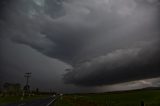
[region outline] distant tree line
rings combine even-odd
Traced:
[[[57,93],[55,92],[50,92],[52,91],[47,92],[43,92],[41,91],[40,93],[39,88],[37,88],[34,90],[30,90],[30,91],[26,93],[24,89],[25,88],[20,85],[22,84],[16,83],[10,83],[6,82],[6,83],[0,85],[0,96],[4,96],[2,97],[7,96],[23,96],[21,95],[25,96],[29,96],[30,94],[30,96],[37,95],[52,95]]]
[[[4,82],[2,89],[1,87],[1,92],[3,96],[8,95],[20,95],[22,92],[21,85],[18,83],[10,83],[6,82],[5,84]]]

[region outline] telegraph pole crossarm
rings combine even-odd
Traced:
[[[30,73],[25,73],[24,77],[26,78],[26,85],[24,86],[24,90],[27,94],[30,90],[29,82],[29,78],[30,78],[32,73],[28,72]]]

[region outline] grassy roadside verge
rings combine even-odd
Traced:
[[[25,102],[34,100],[39,99],[41,99],[49,97],[49,96],[40,95],[37,95],[33,96],[27,96],[23,98],[25,99],[21,100],[22,96],[12,96],[0,97],[0,105],[5,104],[14,103]]]
[[[134,91],[124,92],[110,93],[92,94],[87,94],[69,95],[65,95],[57,100],[54,105],[55,106],[140,106],[140,102],[144,100],[145,106],[160,106],[160,90],[143,90],[141,91]]]

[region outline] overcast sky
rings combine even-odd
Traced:
[[[24,73],[28,72],[32,72],[32,76],[30,82],[32,89],[38,87],[43,90],[47,90],[52,89],[59,92],[101,92],[115,90],[121,90],[134,89],[153,86],[159,86],[160,80],[160,43],[160,24],[159,20],[160,4],[159,0],[1,0],[0,3],[0,83],[6,82],[21,83],[23,86],[25,82]]]

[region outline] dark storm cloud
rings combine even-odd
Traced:
[[[121,21],[126,22],[124,26],[122,24],[121,26],[115,25],[117,30],[112,30],[114,31],[108,34],[111,31],[110,26],[114,26],[114,22],[113,20],[117,21],[115,13],[107,15],[112,15],[112,22],[106,22],[110,25],[105,25],[102,27],[108,27],[106,33],[104,30],[98,29],[98,30],[102,31],[107,34],[108,37],[102,37],[104,39],[100,39],[98,43],[101,44],[105,38],[105,47],[99,46],[91,52],[81,55],[85,57],[86,54],[90,55],[94,55],[96,57],[89,58],[89,60],[84,61],[72,68],[70,73],[69,71],[64,77],[65,83],[72,83],[77,85],[88,86],[95,86],[102,85],[119,83],[124,82],[140,79],[156,77],[160,75],[159,68],[160,63],[159,48],[159,28],[158,24],[159,24],[158,10],[153,14],[144,13],[147,12],[155,12],[154,9],[158,8],[157,1],[149,1],[149,3],[143,4],[138,4],[135,2],[129,2],[125,1],[127,4],[118,4],[120,7],[116,6],[116,8],[120,9],[119,14],[118,20],[123,20]],[[120,16],[122,15],[125,18],[126,14],[129,18],[130,19],[124,21]],[[151,17],[145,20],[145,16],[150,14]],[[136,27],[131,24],[138,22]],[[95,43],[93,42],[92,44],[93,48],[97,46],[93,46]],[[146,21],[146,23],[143,23],[143,19]],[[136,46],[132,47],[133,44],[136,44]],[[147,11],[144,10],[150,7]],[[138,14],[137,11],[142,11]],[[120,2],[124,3],[124,0]],[[125,6],[123,7],[125,8],[121,7],[121,5]],[[136,11],[135,7],[138,8]],[[99,38],[102,36],[98,35]],[[127,7],[129,5],[132,7]],[[132,15],[130,17],[127,15]],[[141,28],[139,29],[135,27]],[[108,18],[108,16],[105,17]],[[100,50],[103,49],[103,51]],[[98,55],[97,52],[95,52],[98,51]],[[121,9],[122,8],[122,12]]]
[[[141,79],[156,77],[157,77],[160,75],[159,68],[160,70],[159,62],[160,64],[159,51],[156,50],[159,48],[154,47],[154,49],[151,47],[147,47],[145,51],[144,48],[140,48],[126,49],[117,50],[113,52],[103,56],[97,57],[89,61],[87,61],[74,68],[71,72],[69,72],[65,75],[64,80],[67,82],[65,83],[71,82],[78,85],[93,86],[120,83],[134,80]]]
[[[1,39],[10,39],[17,43],[32,47],[34,49],[52,58],[58,59],[72,65],[71,71],[64,75],[64,82],[84,86],[96,86],[117,83],[146,78],[157,77],[160,75],[159,68],[160,70],[159,63],[160,58],[159,51],[159,33],[160,35],[159,26],[159,2],[156,0],[95,0],[70,0],[66,1],[42,0],[25,0],[17,1],[6,8],[6,12],[5,16],[7,16],[6,21],[2,20],[0,21],[1,33]]]

